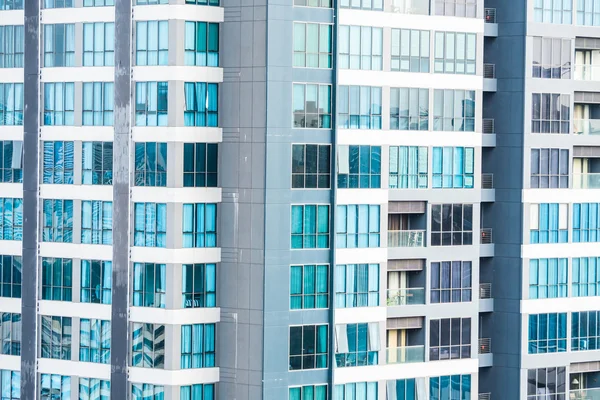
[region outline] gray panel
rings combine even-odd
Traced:
[[[38,348],[37,335],[37,296],[38,266],[38,220],[39,200],[38,195],[39,165],[39,143],[38,139],[40,122],[39,88],[40,46],[40,23],[39,16],[40,4],[39,0],[29,0],[24,2],[24,40],[24,53],[26,62],[24,66],[24,112],[23,119],[24,123],[23,188],[23,224],[22,257],[22,290],[21,297],[22,301],[21,376],[21,399],[35,399],[37,395],[36,357]]]
[[[132,47],[131,43],[132,27],[132,0],[116,0],[115,5],[115,77],[113,166],[113,229],[112,266],[113,270],[112,283],[111,348],[111,398],[129,398],[129,392],[127,380],[128,358],[128,341],[129,337],[128,320],[129,236],[130,204],[130,159],[131,111],[131,63]]]

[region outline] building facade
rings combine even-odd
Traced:
[[[600,308],[592,296],[600,294],[599,211],[600,141],[600,2],[585,0],[0,0],[0,264],[0,399],[78,400],[389,400],[590,399],[600,395]]]

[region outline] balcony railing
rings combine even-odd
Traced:
[[[490,228],[482,228],[480,234],[480,244],[489,244],[493,243],[492,238],[492,229]]]
[[[492,295],[491,292],[491,283],[480,283],[479,288],[479,298],[482,299],[491,299]]]
[[[580,119],[578,120],[574,120],[574,126],[573,130],[574,134],[591,135],[595,135],[600,134],[600,119]]]
[[[575,71],[574,78],[575,80],[594,81],[600,81],[600,65],[580,64],[582,65],[575,65]]]
[[[600,400],[600,388],[593,388],[589,389],[571,390],[570,393],[569,399],[582,400]]]
[[[409,346],[393,348],[387,348],[387,363],[391,364],[410,363],[425,362],[425,347],[421,345],[422,346]]]
[[[492,189],[494,188],[493,181],[493,174],[491,173],[482,173],[482,189]]]
[[[425,230],[404,230],[402,231],[388,231],[388,247],[425,247]]]
[[[484,11],[484,18],[486,23],[496,23],[496,9],[494,8],[485,8]]]
[[[490,354],[491,352],[491,338],[479,338],[479,344],[478,353],[481,354]]]
[[[482,130],[484,134],[494,134],[495,132],[495,128],[494,119],[488,119],[483,119],[482,122]]]
[[[478,396],[478,400],[491,400],[491,393],[479,393]]]
[[[572,178],[573,184],[573,189],[600,189],[600,173],[588,173],[586,174],[573,174]]]
[[[417,305],[421,305],[425,304],[425,288],[405,288],[403,289],[388,289],[387,296],[387,305],[390,306]]]
[[[483,73],[483,77],[487,79],[494,79],[496,78],[495,69],[495,64],[493,64],[485,63],[484,66]]]

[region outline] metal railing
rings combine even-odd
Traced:
[[[573,174],[572,177],[573,189],[600,189],[600,173],[588,173],[584,174]]]
[[[573,134],[590,135],[595,135],[600,134],[600,119],[577,119],[572,122],[574,123],[573,128]]]
[[[478,396],[478,400],[490,400],[491,398],[491,393],[479,393]]]
[[[491,352],[491,338],[479,338],[479,342],[478,353],[481,354],[490,354]]]
[[[479,288],[479,298],[482,299],[490,299],[492,298],[491,289],[491,283],[480,283]]]
[[[496,78],[495,69],[495,64],[485,63],[484,62],[483,69],[483,77],[487,79],[494,79]]]
[[[387,364],[393,364],[408,363],[425,362],[425,347],[422,345],[419,346],[410,346],[391,348],[387,348]]]
[[[493,179],[493,174],[491,173],[482,173],[482,188],[485,189],[492,189],[494,188]]]
[[[480,234],[480,244],[489,244],[493,243],[492,238],[492,228],[482,228]]]
[[[425,247],[425,230],[403,230],[401,231],[388,231],[388,247]]]
[[[574,78],[575,80],[592,81],[600,81],[600,65],[580,64],[582,65],[575,65],[575,69]]]
[[[496,23],[496,9],[494,8],[485,8],[484,11],[484,18],[486,23]]]
[[[484,134],[494,134],[495,132],[495,128],[494,119],[490,119],[488,118],[482,120],[482,130]]]
[[[398,289],[388,289],[387,294],[387,305],[390,306],[417,305],[421,305],[425,304],[425,288],[400,288]]]
[[[569,392],[570,396],[569,399],[584,400],[600,400],[600,388],[592,388],[588,389],[572,390]]]

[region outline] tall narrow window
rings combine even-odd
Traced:
[[[163,369],[165,358],[165,325],[161,325],[149,323],[132,323],[132,329],[131,366],[138,367]],[[146,399],[149,397],[139,397],[139,400]],[[144,396],[147,396],[147,392],[144,390]],[[163,397],[153,397],[160,400]]]
[[[217,204],[194,203],[196,204],[183,204],[183,248],[190,248],[216,247],[216,242],[217,234],[216,230],[217,218]]]
[[[110,363],[111,333],[111,322],[106,320],[81,318],[80,323],[80,336],[79,361],[108,364]]]
[[[44,25],[44,67],[70,67],[74,66],[75,56],[75,24],[51,24],[49,25]]]
[[[24,25],[6,25],[4,26],[0,26],[0,68],[22,68],[24,59]],[[2,6],[4,0],[0,0],[0,10],[6,10],[7,8]],[[22,6],[22,0],[16,0],[16,1],[21,1]],[[13,0],[5,0],[12,2]]]
[[[182,264],[182,308],[193,308],[216,307],[216,264]]]
[[[111,304],[112,276],[112,261],[90,260],[81,260],[81,288],[80,301],[84,303]]]
[[[5,141],[0,141],[0,182],[5,183],[22,183],[23,173],[23,141],[11,141],[7,140]]]
[[[145,247],[166,247],[166,203],[134,203],[134,245]]]
[[[141,66],[164,65],[168,65],[168,44],[169,38],[168,25],[168,21],[138,21],[136,24],[136,65]]]
[[[43,214],[42,239],[45,242],[73,243],[73,200],[53,199],[43,199]]]
[[[166,300],[166,264],[144,263],[134,263],[133,278],[133,306],[161,308],[165,308]]]
[[[167,179],[167,143],[145,142],[139,142],[135,144],[135,178],[134,180],[135,186],[146,186],[165,187]]]
[[[21,400],[20,383],[20,371],[0,370],[0,380],[1,394],[4,400]]]
[[[85,126],[89,125],[100,126],[113,126],[114,98],[114,84],[111,82],[83,82],[82,123]]]
[[[185,65],[219,67],[219,24],[215,23],[186,21],[185,26]]]
[[[41,297],[43,300],[66,301],[72,301],[72,266],[73,260],[69,258],[50,258],[44,257],[42,260],[42,292]]]
[[[23,234],[23,200],[20,198],[0,198],[0,240],[22,240]]]
[[[74,104],[75,100],[74,83],[56,82],[44,83],[44,125],[63,125],[70,126],[74,125]]]
[[[11,126],[18,126],[23,125],[23,103],[24,99],[23,88],[23,83],[0,83],[0,125]]]
[[[43,184],[73,184],[74,164],[74,142],[70,141],[66,142],[58,141],[47,141],[43,143]]]
[[[215,366],[215,324],[195,324],[191,325],[181,325],[181,359],[180,363],[181,369],[198,368],[209,368]]]
[[[41,316],[41,357],[64,360],[71,360],[71,348],[72,326],[72,321],[71,317],[52,316]]]
[[[81,228],[81,244],[97,244],[112,245],[112,201],[95,201],[82,201]]]
[[[82,184],[103,185],[112,185],[113,169],[113,142],[82,142]]]
[[[184,121],[185,126],[218,127],[218,83],[186,82],[184,88],[185,98]]]
[[[83,23],[83,66],[114,66],[114,45],[115,41],[114,32],[114,22],[98,22],[96,23]]]
[[[184,154],[183,161],[183,187],[216,187],[218,174],[218,144],[214,143],[185,143],[183,150]]]
[[[0,354],[6,355],[19,356],[21,355],[22,327],[22,321],[21,314],[4,312],[0,312],[0,330],[2,333],[2,342],[0,346]],[[59,342],[60,338],[58,338]]]

